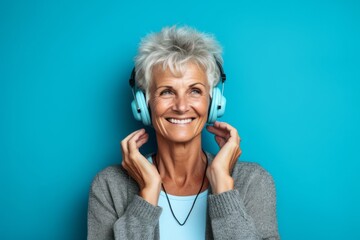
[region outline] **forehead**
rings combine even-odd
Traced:
[[[204,70],[196,64],[192,63],[186,63],[181,71],[172,71],[169,68],[163,69],[162,65],[158,65],[154,67],[152,74],[152,85],[155,87],[159,87],[163,85],[170,86],[177,85],[181,83],[188,85],[193,84],[197,82],[202,84],[208,86],[207,76]]]

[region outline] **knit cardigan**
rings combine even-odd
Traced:
[[[276,214],[276,201],[274,181],[270,174],[259,165],[255,163],[245,162],[237,162],[233,168],[232,175],[234,182],[234,189],[217,195],[213,194],[209,186],[206,232],[206,239],[263,240],[278,240],[279,238]],[[97,174],[93,181],[89,195],[88,212],[88,240],[130,240],[143,239],[156,240],[160,239],[159,232],[159,219],[162,211],[161,207],[150,204],[138,195],[139,189],[137,184],[120,165],[108,167]],[[213,160],[213,155],[207,153],[209,161]]]

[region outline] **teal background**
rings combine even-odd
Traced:
[[[139,41],[146,33],[159,30],[165,25],[186,24],[203,31],[213,33],[224,47],[224,68],[228,77],[225,89],[228,105],[223,119],[237,128],[242,138],[242,160],[258,162],[271,172],[276,182],[277,191],[279,228],[282,239],[359,239],[360,191],[359,183],[360,61],[360,1],[341,0],[319,1],[204,1],[68,1],[2,1],[0,6],[0,239],[86,239],[87,193],[93,177],[103,167],[121,162],[119,142],[132,131],[141,127],[131,116],[130,102],[132,98],[128,80]],[[205,134],[205,148],[213,152],[217,151],[216,143]],[[149,144],[142,151],[150,151],[155,147]]]

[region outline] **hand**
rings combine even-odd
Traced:
[[[160,193],[161,187],[161,178],[155,166],[148,161],[139,151],[139,148],[148,141],[148,135],[143,128],[128,135],[125,139],[121,141],[122,159],[122,165],[131,177],[138,183],[140,190],[139,195],[147,201],[152,204],[156,206],[158,203],[158,198]]]
[[[241,154],[240,143],[240,138],[236,129],[230,125],[224,122],[216,122],[212,125],[207,126],[207,130],[215,135],[215,139],[220,148],[220,150],[211,163],[208,167],[207,172],[207,177],[213,190],[214,194],[219,194],[226,191],[232,190],[234,187],[234,182],[231,176],[231,171],[234,165]]]

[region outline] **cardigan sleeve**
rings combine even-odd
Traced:
[[[236,189],[216,195],[209,195],[209,212],[214,239],[262,240],[278,240],[279,236],[277,228],[275,187],[272,177],[265,170],[260,169],[250,176],[245,196],[241,196],[240,191]]]
[[[160,215],[162,211],[160,207],[154,206],[149,203],[139,196],[137,195],[133,198],[127,207],[119,217],[117,213],[112,198],[111,193],[108,189],[104,180],[97,176],[94,180],[92,184],[89,196],[88,211],[88,240],[111,240],[144,239],[158,239],[159,234],[157,226]]]

